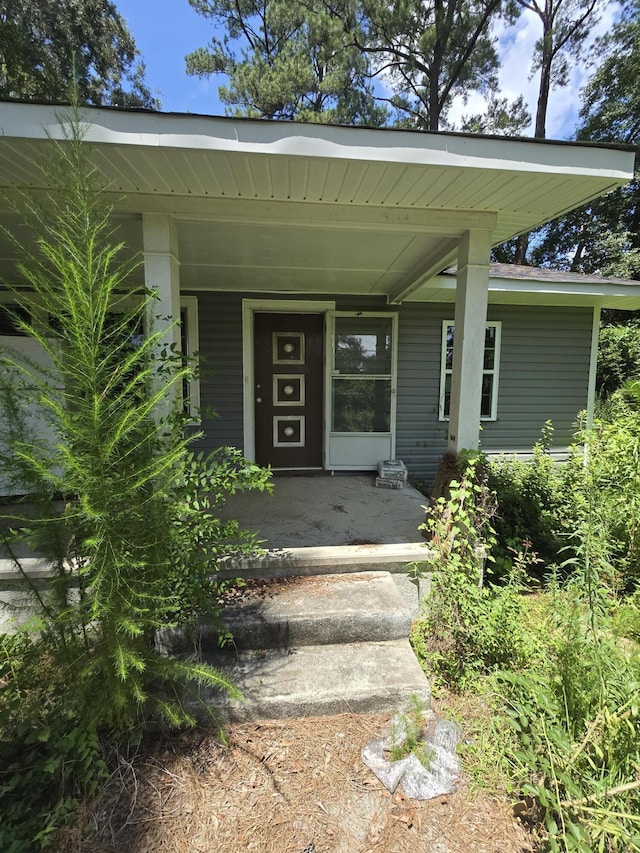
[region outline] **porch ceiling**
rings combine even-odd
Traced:
[[[351,128],[100,109],[88,109],[85,114],[94,160],[107,182],[118,211],[122,235],[133,250],[142,250],[141,213],[166,211],[177,218],[182,288],[251,291],[380,294],[391,297],[430,279],[455,260],[459,239],[468,228],[489,230],[494,245],[557,216],[627,181],[633,174],[633,151],[600,147],[448,134]],[[0,119],[0,189],[46,188],[38,166],[50,145],[49,137],[60,137],[57,110],[45,105],[4,103]]]

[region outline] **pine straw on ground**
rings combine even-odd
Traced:
[[[323,718],[236,724],[225,727],[227,745],[210,732],[194,731],[145,745],[132,760],[119,759],[119,764],[99,800],[86,809],[82,820],[60,840],[59,853],[238,853],[245,850],[260,853],[420,853],[512,853],[531,850],[525,831],[513,820],[508,803],[472,790],[462,781],[456,794],[426,802],[410,801],[399,790],[391,796],[361,761],[360,749],[369,740],[384,733],[389,716],[347,714]]]

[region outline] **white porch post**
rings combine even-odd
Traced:
[[[458,249],[458,263],[455,314],[455,329],[451,384],[450,414],[448,444],[450,450],[459,451],[465,449],[476,450],[479,445],[482,382],[487,309],[491,232],[484,230],[465,231]]]
[[[153,331],[164,331],[158,346],[159,351],[173,345],[177,353],[181,351],[180,320],[180,295],[179,262],[176,225],[172,218],[164,214],[144,213],[142,217],[143,233],[143,249],[145,285],[148,290],[156,293],[157,297],[151,304],[151,315],[148,319],[150,327]],[[173,389],[173,393],[167,403],[167,414],[182,389],[176,384]]]

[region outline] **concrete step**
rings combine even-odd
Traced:
[[[389,713],[401,710],[407,705],[411,695],[417,693],[422,697],[425,707],[429,706],[430,695],[428,682],[407,639],[387,641],[299,647],[261,651],[250,650],[216,655],[206,658],[229,678],[242,693],[245,701],[231,700],[220,691],[201,689],[201,699],[218,713],[223,720],[250,720],[329,715],[348,712],[365,713]]]
[[[222,578],[273,578],[382,570],[392,572],[406,572],[408,565],[415,562],[427,563],[431,553],[425,541],[407,543],[284,548],[267,551],[262,555],[239,558],[230,558],[224,561],[218,574]]]
[[[356,573],[286,578],[267,582],[250,590],[240,602],[227,607],[222,614],[223,624],[233,637],[236,649],[260,649],[404,639],[409,635],[412,614],[389,572],[363,572]],[[215,625],[202,624],[191,639],[179,629],[169,629],[161,633],[160,641],[167,654],[187,653],[195,647],[208,654],[217,651],[219,631]]]

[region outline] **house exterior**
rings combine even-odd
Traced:
[[[558,452],[567,445],[578,411],[593,411],[598,326],[601,307],[640,309],[640,283],[489,264],[491,247],[560,215],[627,182],[633,175],[634,152],[627,148],[424,132],[356,128],[90,108],[83,113],[92,158],[106,179],[118,231],[129,251],[141,253],[145,261],[130,285],[156,289],[167,338],[183,351],[200,354],[205,370],[190,399],[202,411],[203,449],[230,443],[243,449],[245,456],[283,471],[366,471],[388,458],[401,458],[414,476],[429,478],[444,450],[482,447],[490,452],[527,453],[551,418]],[[44,189],[37,163],[61,131],[59,110],[43,104],[0,103],[0,190],[4,195],[18,188]],[[0,242],[0,275],[11,275],[11,259]],[[12,225],[8,206],[0,204],[0,222]]]

